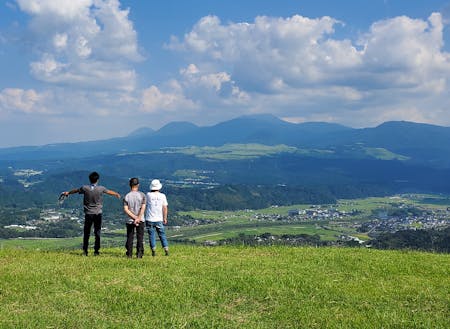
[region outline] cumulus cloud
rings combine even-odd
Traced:
[[[88,90],[58,87],[50,90],[40,91],[33,89],[7,88],[0,90],[0,118],[4,119],[8,117],[27,114],[30,118],[39,118],[43,120],[54,120],[58,118],[61,120],[74,120],[74,118],[82,120],[88,116],[90,121],[97,117],[104,117],[108,116],[116,118],[125,118],[135,112],[134,108],[139,107],[140,101],[126,92],[106,90],[108,91]]]
[[[111,91],[88,91],[79,89],[59,88],[54,88],[50,91],[41,92],[34,89],[7,88],[0,91],[0,130],[3,134],[2,147],[25,145],[40,145],[50,143],[100,139],[121,136],[143,125],[141,118],[137,118],[129,109],[138,105],[135,99],[130,99],[128,93],[115,92],[112,96]],[[131,123],[126,119],[135,118]]]
[[[450,85],[450,55],[445,49],[444,36],[450,16],[433,13],[426,19],[399,16],[375,22],[354,39],[345,38],[346,23],[329,16],[313,18],[296,15],[289,17],[273,17],[261,16],[247,22],[223,22],[216,16],[202,17],[185,35],[172,37],[165,48],[175,53],[170,59],[178,59],[177,71],[165,72],[172,78],[168,81],[147,81],[134,70],[134,64],[144,59],[138,50],[137,33],[130,20],[128,10],[122,8],[119,0],[16,0],[17,9],[30,16],[26,39],[31,48],[29,68],[31,75],[42,83],[31,89],[9,88],[0,90],[0,114],[4,115],[41,114],[53,114],[52,119],[69,117],[82,128],[86,117],[119,126],[131,117],[140,124],[142,115],[155,127],[167,121],[188,120],[200,124],[211,124],[244,114],[269,112],[294,122],[315,121],[337,122],[353,126],[370,126],[389,120],[408,120],[450,125]],[[0,45],[12,37],[0,35]],[[137,80],[147,84],[144,90],[138,86]],[[147,65],[159,65],[155,61]]]
[[[367,80],[382,84],[389,88],[404,87],[417,87],[424,83],[447,76],[450,72],[449,54],[442,51],[443,43],[443,24],[440,14],[432,14],[427,21],[403,17],[399,17],[373,24],[370,30],[363,38],[364,49],[361,53],[364,65],[359,73],[371,73]]]
[[[194,26],[193,30],[184,36],[184,40],[180,42],[174,38],[168,48],[185,51],[198,56],[200,60],[210,61],[222,67],[231,67],[233,78],[247,90],[254,91],[268,92],[281,82],[288,85],[299,85],[312,84],[329,79],[331,74],[335,71],[353,67],[360,61],[357,50],[348,40],[339,41],[326,38],[334,32],[334,25],[340,23],[329,17],[312,19],[296,15],[290,18],[257,17],[253,23],[240,23],[223,25],[217,17],[213,16],[204,17]]]
[[[200,68],[193,64],[191,64],[179,71],[179,79],[169,81],[160,87],[153,85],[143,91],[141,103],[141,111],[151,113],[168,116],[170,112],[177,114],[177,120],[193,120],[198,122],[199,117],[208,117],[213,120],[218,120],[222,116],[225,109],[232,114],[238,104],[246,104],[249,100],[248,95],[237,87],[229,74],[225,72],[220,72],[210,73]],[[239,111],[233,113],[240,115]]]
[[[182,84],[185,90],[189,93],[191,97],[202,95],[204,99],[210,98],[211,99],[220,99],[223,101],[244,101],[248,100],[246,93],[240,90],[227,72],[218,72],[210,73],[207,71],[200,70],[195,64],[191,64],[185,69],[181,69],[180,73],[182,80]]]
[[[179,80],[186,93],[196,88],[215,91],[217,104],[224,103],[224,95],[217,91],[228,83],[237,92],[228,94],[228,102],[242,107],[242,111],[271,112],[293,120],[321,118],[353,125],[375,124],[386,118],[428,121],[450,125],[450,119],[435,114],[447,112],[450,104],[446,97],[449,93],[448,80],[450,76],[450,54],[443,50],[444,43],[443,32],[445,24],[440,13],[432,13],[427,20],[415,19],[403,16],[376,22],[356,40],[335,38],[335,27],[345,24],[327,16],[313,19],[297,15],[288,18],[258,17],[252,22],[223,24],[217,16],[205,16],[181,39],[173,36],[167,48],[185,55],[193,64],[181,72]],[[237,93],[245,97],[232,97]],[[192,97],[202,97],[191,92]],[[208,98],[213,94],[207,92]]]
[[[32,89],[26,90],[21,89],[17,88],[4,88],[0,93],[0,112],[4,113],[8,112],[12,112],[27,113],[27,114],[34,113],[42,114],[49,113],[49,110],[44,105],[46,98],[49,96],[45,94],[40,94],[36,91]]]
[[[34,53],[37,59],[30,64],[32,75],[37,79],[47,82],[72,86],[79,88],[91,88],[130,91],[134,90],[136,86],[136,72],[131,68],[132,63],[143,59],[138,50],[137,35],[132,23],[128,17],[129,11],[121,9],[119,0],[81,0],[77,1],[67,0],[56,1],[50,0],[17,0],[20,9],[32,17],[29,26]]]
[[[186,98],[177,82],[173,81],[167,89],[167,91],[161,91],[158,87],[153,85],[146,89],[142,91],[141,108],[143,112],[160,114],[164,112],[183,111],[195,110],[199,107],[191,100]]]

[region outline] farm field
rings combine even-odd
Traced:
[[[133,328],[152,327],[175,328],[420,328],[448,328],[450,324],[449,304],[450,276],[450,255],[433,253],[343,248],[277,247],[247,247],[231,246],[211,247],[174,245],[170,257],[144,255],[143,259],[126,259],[122,248],[105,248],[99,257],[83,257],[79,251],[64,250],[56,251],[42,251],[8,248],[0,249],[0,303],[0,328]]]
[[[431,195],[420,195],[412,194],[408,195],[385,197],[375,197],[362,199],[340,200],[335,204],[321,205],[302,204],[287,206],[273,206],[268,208],[253,210],[249,209],[236,211],[211,211],[201,210],[178,212],[175,216],[188,219],[181,225],[174,224],[171,220],[173,214],[169,211],[169,225],[167,229],[167,235],[171,243],[193,243],[197,244],[226,242],[241,237],[255,237],[267,234],[279,236],[286,235],[302,235],[315,236],[325,243],[334,243],[343,236],[350,236],[365,241],[371,240],[367,233],[358,229],[362,224],[378,217],[377,212],[385,212],[389,209],[399,210],[413,208],[427,213],[426,217],[433,219],[426,225],[431,225],[439,219],[450,224],[450,200],[447,196]],[[42,239],[30,238],[0,240],[0,248],[14,247],[45,250],[67,248],[79,249],[81,245],[81,237],[62,239]],[[105,229],[102,238],[102,244],[108,247],[124,246],[125,238],[125,229],[122,225],[114,224],[120,229]],[[421,228],[424,224],[417,217],[408,227]],[[292,210],[299,212],[299,216],[288,216]],[[82,228],[78,233],[82,235]],[[107,219],[104,224],[108,225]]]
[[[450,217],[450,213],[446,209],[450,204],[450,200],[446,197],[431,195],[405,195],[407,196],[375,197],[362,199],[340,200],[334,205],[308,205],[274,206],[266,209],[233,211],[199,211],[181,212],[179,213],[201,221],[207,220],[210,224],[187,227],[181,227],[169,230],[168,234],[171,239],[183,239],[193,242],[216,241],[234,237],[240,234],[249,235],[258,235],[266,233],[277,235],[289,234],[294,235],[302,234],[317,235],[324,241],[336,241],[341,235],[350,235],[365,240],[369,239],[368,235],[357,231],[357,224],[367,221],[374,216],[373,212],[379,209],[416,207],[420,209],[445,213],[448,221]],[[288,213],[293,210],[318,214],[287,218]]]

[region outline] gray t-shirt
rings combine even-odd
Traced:
[[[83,201],[84,209],[85,214],[102,214],[103,199],[103,195],[107,190],[105,187],[92,184],[90,185],[84,185],[79,189],[79,193],[84,195]]]
[[[131,191],[125,196],[123,201],[125,206],[126,205],[127,205],[129,209],[134,215],[138,215],[142,207],[146,202],[146,198],[144,193],[139,191]],[[127,216],[126,223],[130,223],[129,224],[133,223],[133,220]]]

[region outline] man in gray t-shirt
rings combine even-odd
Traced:
[[[90,185],[85,185],[77,189],[73,189],[67,192],[61,193],[66,196],[77,193],[83,194],[83,204],[85,216],[83,243],[83,251],[84,255],[88,256],[88,249],[90,233],[93,224],[94,226],[95,243],[94,246],[94,255],[99,255],[100,243],[100,238],[102,219],[103,197],[103,193],[114,196],[120,199],[120,194],[104,187],[98,185],[100,175],[96,172],[93,172],[89,175]]]
[[[136,258],[142,258],[144,251],[144,246],[143,242],[144,236],[144,229],[145,225],[143,216],[145,211],[146,203],[146,198],[144,193],[139,191],[139,182],[138,178],[131,178],[129,182],[131,191],[126,195],[123,202],[124,206],[124,211],[127,215],[126,224],[127,231],[126,250],[126,254],[128,258],[132,258],[134,234],[136,233],[137,238],[136,253]]]
[[[106,193],[107,189],[103,186],[91,184],[92,185],[85,185],[79,188],[78,193],[83,195],[83,205],[85,214],[101,214],[103,206],[103,193]]]

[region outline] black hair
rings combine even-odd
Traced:
[[[129,181],[129,183],[130,187],[131,187],[139,185],[139,179],[134,177],[135,178],[131,178]]]
[[[100,177],[100,175],[96,172],[92,172],[89,176],[89,180],[91,184],[93,184],[97,183]]]

